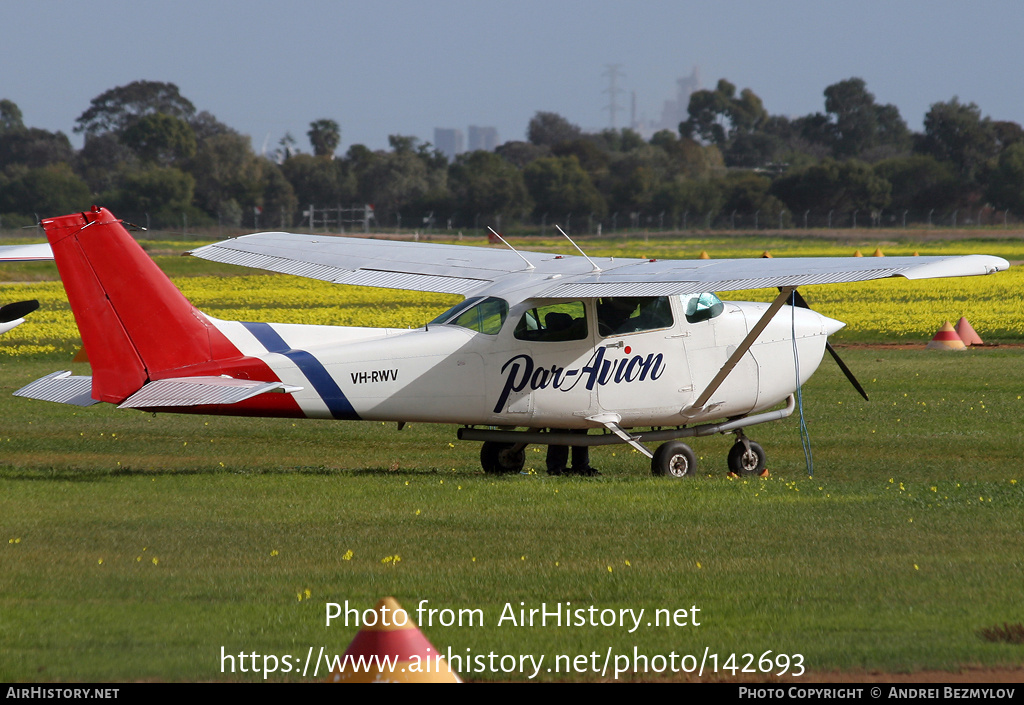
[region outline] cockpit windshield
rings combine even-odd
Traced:
[[[506,318],[508,311],[508,305],[505,300],[495,297],[471,297],[460,303],[429,322],[426,326],[443,324],[460,326],[474,331],[490,335],[496,335],[500,330]]]

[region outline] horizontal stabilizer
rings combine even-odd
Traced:
[[[90,406],[100,402],[91,397],[92,385],[92,376],[72,376],[70,371],[58,371],[34,381],[14,392],[14,396],[18,396],[40,400],[82,406]]]
[[[0,322],[11,322],[15,320],[20,319],[39,308],[39,304],[38,300],[28,300],[4,305],[0,307]]]
[[[181,407],[203,405],[226,405],[235,404],[255,396],[268,392],[294,393],[302,388],[278,382],[268,382],[236,379],[214,376],[212,377],[195,377],[173,378],[149,382],[123,402],[118,408]]]

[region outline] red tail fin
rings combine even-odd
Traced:
[[[190,373],[217,360],[237,359],[241,356],[236,347],[199,312],[188,301],[142,249],[117,219],[106,209],[93,207],[93,211],[44,220],[43,224],[93,371],[93,398],[118,404],[149,380]]]

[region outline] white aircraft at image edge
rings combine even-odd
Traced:
[[[910,279],[991,274],[1008,268],[1007,260],[992,256],[690,260],[609,259],[490,248],[272,232],[258,233],[202,247],[190,253],[201,258],[345,284],[460,294],[466,299],[418,330],[221,321],[200,313],[173,285],[109,210],[95,207],[90,211],[42,221],[92,368],[91,377],[57,371],[18,390],[17,395],[84,406],[101,402],[150,411],[284,417],[457,424],[459,439],[482,441],[481,459],[485,472],[520,472],[526,445],[587,446],[628,443],[652,458],[653,474],[689,477],[696,472],[696,457],[680,438],[730,432],[738,436],[727,461],[731,472],[757,474],[765,468],[764,450],[744,436],[745,427],[790,416],[794,409],[794,392],[817,370],[830,336],[844,325],[806,308],[795,287],[901,276]],[[722,301],[712,292],[777,286],[781,291],[771,304]],[[667,440],[653,454],[645,444]]]
[[[38,244],[7,246],[0,246],[0,262],[41,261],[53,260],[53,256],[49,244]],[[38,301],[32,300],[7,304],[0,307],[0,334],[5,333],[24,322],[24,316],[38,308]]]

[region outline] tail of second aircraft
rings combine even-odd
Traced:
[[[163,379],[160,400],[168,399],[168,392],[187,397],[196,395],[186,390],[200,382],[210,387],[233,387],[229,392],[238,395],[244,385],[246,394],[272,390],[266,385],[283,386],[263,361],[242,355],[234,344],[188,301],[130,235],[119,220],[104,208],[95,207],[90,211],[42,221],[92,368],[91,399],[120,404],[147,385],[147,390]],[[196,397],[166,406],[204,404]],[[129,406],[165,406],[151,400],[145,404],[125,403]],[[231,378],[220,382],[222,374]]]

